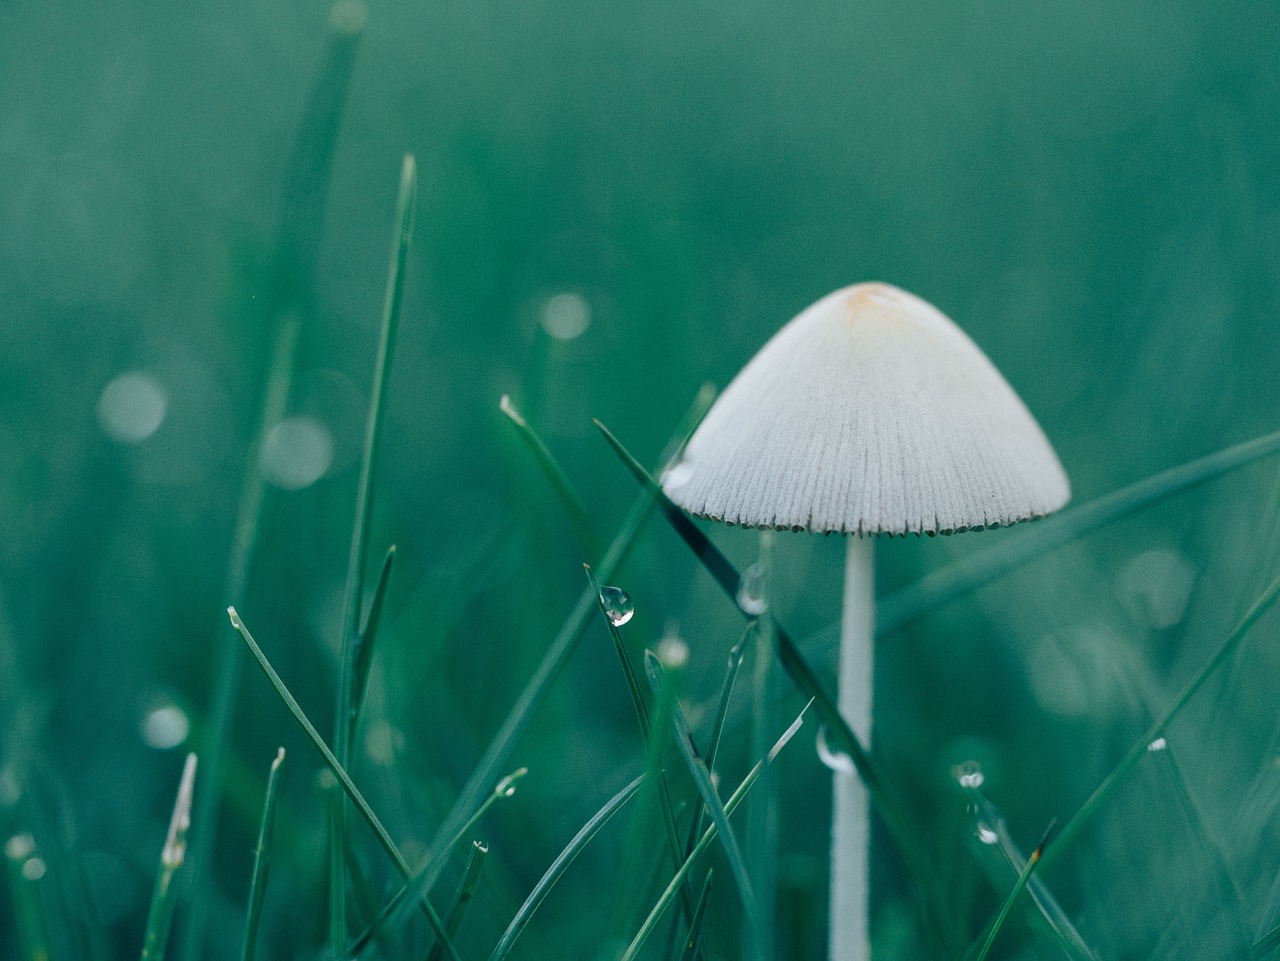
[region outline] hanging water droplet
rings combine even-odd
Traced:
[[[952,774],[962,788],[971,789],[979,788],[985,780],[985,776],[977,762],[971,760],[955,765],[952,769]]]
[[[740,609],[746,614],[753,617],[761,615],[767,610],[768,606],[765,590],[766,570],[760,562],[756,562],[746,569],[740,577],[736,594],[736,601]]]
[[[999,839],[995,830],[985,823],[979,821],[976,826],[976,835],[980,842],[987,845],[993,845],[997,843]]]
[[[1155,739],[1148,744],[1147,749],[1150,752],[1157,752],[1167,749],[1168,745],[1166,738],[1162,736]]]
[[[826,725],[821,725],[818,730],[815,743],[818,756],[822,763],[830,769],[839,773],[850,773],[855,771],[855,767],[851,758],[845,753],[833,750],[829,745]]]
[[[600,588],[599,594],[602,607],[606,615],[612,624],[617,627],[626,624],[634,614],[634,605],[629,595],[621,589],[613,586],[605,586]]]

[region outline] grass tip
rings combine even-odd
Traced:
[[[165,865],[175,869],[181,866],[185,857],[187,834],[189,827],[197,759],[195,753],[189,753],[186,758],[172,817],[161,859]]]
[[[521,767],[498,782],[494,789],[494,795],[500,797],[510,797],[515,793],[516,787],[516,782],[528,774],[528,767]]]

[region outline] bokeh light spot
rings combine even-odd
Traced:
[[[116,377],[104,388],[98,404],[98,416],[103,430],[116,441],[129,444],[138,444],[150,437],[163,423],[168,407],[168,395],[162,385],[153,377],[141,371],[130,371]]]
[[[550,297],[542,308],[541,323],[544,329],[551,337],[561,340],[571,340],[583,335],[590,325],[591,315],[589,306],[581,295],[571,292],[564,292]]]
[[[311,417],[299,416],[286,419],[272,427],[268,433],[263,448],[263,466],[268,480],[279,487],[290,490],[300,490],[313,484],[327,473],[333,461],[334,445],[331,433],[323,424]]]
[[[150,747],[162,750],[170,749],[179,746],[186,740],[189,733],[189,721],[184,711],[176,705],[166,703],[155,707],[147,712],[140,726],[140,733],[145,743]]]

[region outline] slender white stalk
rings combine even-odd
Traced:
[[[847,770],[836,770],[833,779],[833,800],[829,936],[830,961],[868,961],[870,954],[869,925],[869,795],[850,763]],[[841,712],[861,742],[869,748],[871,733],[874,650],[874,539],[855,535],[848,536],[842,612],[838,703]]]

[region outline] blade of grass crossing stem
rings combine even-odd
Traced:
[[[141,954],[142,961],[162,961],[168,940],[176,903],[173,880],[185,860],[196,769],[196,754],[187,754],[166,840],[162,851]]]
[[[1280,578],[1277,578],[1257,600],[1199,672],[1189,681],[1173,704],[1147,730],[1134,744],[1065,826],[1043,854],[1046,869],[1068,845],[1108,798],[1119,783],[1147,753],[1151,742],[1162,735],[1168,726],[1215,671],[1237,648],[1253,626],[1274,604],[1280,594]]]
[[[759,944],[761,927],[758,908],[741,848],[711,779],[710,773],[701,758],[696,755],[692,734],[679,703],[675,703],[671,712],[671,722],[678,750],[693,780],[701,801],[718,830],[720,839],[743,906],[744,915],[752,936],[752,943]],[[648,677],[656,692],[664,685],[663,668],[657,657],[646,651],[645,664]]]
[[[509,760],[511,752],[583,635],[598,601],[588,586],[584,591],[467,781],[438,829],[429,850],[438,850],[477,804]],[[596,569],[598,578],[608,581],[626,557],[653,503],[652,494],[643,491],[633,505]],[[662,461],[664,467],[685,442],[714,400],[714,389],[704,385],[680,424],[667,448],[671,453]],[[423,891],[430,891],[444,865],[440,859],[433,859],[432,867],[422,878]]]
[[[596,594],[599,608],[623,671],[646,745],[650,742],[654,734],[652,729],[643,691],[633,668],[620,632],[606,603],[604,592],[588,565],[584,564],[584,569],[590,585]],[[668,846],[673,865],[678,865],[683,857],[668,780],[663,769],[656,773],[656,783]],[[682,894],[684,910],[687,916],[691,914],[693,907],[692,895],[687,890]]]
[[[1028,859],[1017,880],[1003,903],[980,948],[966,956],[966,961],[985,961],[998,935],[1008,918],[1016,899],[1029,882],[1041,859],[1044,850],[1054,826],[1051,821],[1044,838]]]
[[[453,901],[446,916],[446,931],[450,938],[455,938],[460,928],[479,882],[480,872],[489,848],[479,841],[473,841],[470,855]],[[429,953],[427,961],[441,961],[443,956],[441,946],[438,942]]]
[[[681,961],[692,961],[699,956],[706,913],[714,872],[708,870],[681,955]]]
[[[370,606],[365,625],[359,636],[355,657],[352,684],[349,737],[354,743],[355,736],[371,670],[377,635],[397,548],[393,545],[388,548]]]
[[[752,633],[759,629],[759,622],[753,619],[747,626],[741,639],[729,652],[726,672],[713,722],[707,750],[707,768],[714,772],[735,680],[743,662],[746,644]],[[704,827],[705,810],[702,806],[700,798],[695,803],[695,810],[685,848],[685,854],[691,851]]]
[[[337,688],[334,728],[334,752],[341,766],[350,765],[350,744],[354,718],[353,701],[360,626],[363,619],[362,605],[368,536],[371,523],[378,448],[402,306],[405,268],[412,236],[416,193],[416,164],[411,154],[403,160],[377,356],[375,364],[348,563],[340,654],[340,676]],[[333,958],[339,957],[347,942],[345,895],[346,802],[343,794],[336,794],[330,825],[335,836],[330,847],[330,941]]]
[[[274,832],[274,813],[279,769],[283,763],[285,752],[282,746],[270,766],[257,842],[254,853],[254,862],[250,888],[245,935],[242,951],[242,961],[255,961],[257,938],[269,871]]]
[[[267,486],[262,456],[267,433],[285,416],[301,327],[309,315],[336,144],[363,28],[363,18],[333,17],[326,55],[310,91],[284,180],[280,222],[270,279],[264,293],[266,323],[276,326],[261,415],[250,451],[238,508],[225,586],[226,603],[237,605],[244,601],[261,523]],[[183,961],[196,961],[202,950],[208,905],[213,901],[210,859],[216,837],[218,807],[222,793],[224,751],[228,749],[243,668],[243,648],[228,637],[218,648],[211,693],[209,734],[203,745],[203,789],[193,812],[192,843],[188,858],[191,882],[185,886],[186,924],[180,955]]]
[[[567,474],[547,446],[519,412],[507,395],[503,395],[499,405],[500,409],[513,424],[522,440],[531,451],[562,503],[581,545],[591,563],[595,563],[602,556],[601,543],[583,500]]]
[[[929,916],[944,944],[952,944],[964,926],[952,910],[929,859],[927,846],[903,804],[840,713],[835,702],[787,632],[772,614],[768,614],[776,643],[779,661],[801,693],[813,699],[814,705],[836,750],[848,755],[869,792],[914,877],[926,889],[931,909]],[[606,440],[645,489],[650,491],[670,524],[735,605],[741,576],[725,556],[662,491],[654,479],[604,425],[595,421]]]
[[[404,907],[409,891],[421,890],[422,880],[425,874],[449,855],[452,850],[471,830],[481,818],[498,800],[511,797],[516,792],[516,782],[528,773],[528,768],[521,768],[501,779],[490,795],[468,820],[445,844],[439,852],[427,861],[386,904],[370,927],[357,938],[348,949],[349,955],[358,955],[367,948],[371,940],[389,927],[403,920],[409,909]]]
[[[490,956],[489,961],[503,961],[520,935],[551,890],[580,853],[619,810],[636,795],[644,780],[642,775],[631,782],[615,795],[584,824],[560,853],[534,887],[514,916]]]
[[[978,588],[1057,547],[1154,504],[1280,451],[1280,431],[1225,449],[1152,476],[1087,503],[1014,531],[998,545],[956,562],[878,600],[877,605],[877,634],[887,633],[964,594]]]
[[[274,669],[234,608],[229,608],[228,613],[233,628],[237,631],[282,701],[306,734],[344,790],[347,796],[367,823],[405,881],[410,877],[410,869],[402,854],[370,806]],[[443,924],[434,908],[424,896],[418,902],[435,935],[443,941],[446,951],[454,961],[460,961],[453,945],[444,935]]]
[[[676,872],[619,961],[633,961],[674,898],[677,890],[684,882],[693,865],[714,839],[718,829],[713,822],[701,836],[693,850]],[[806,713],[814,702],[810,700],[764,758],[758,761],[724,804],[725,813],[730,816],[758,779],[762,770],[771,763],[801,727]]]

